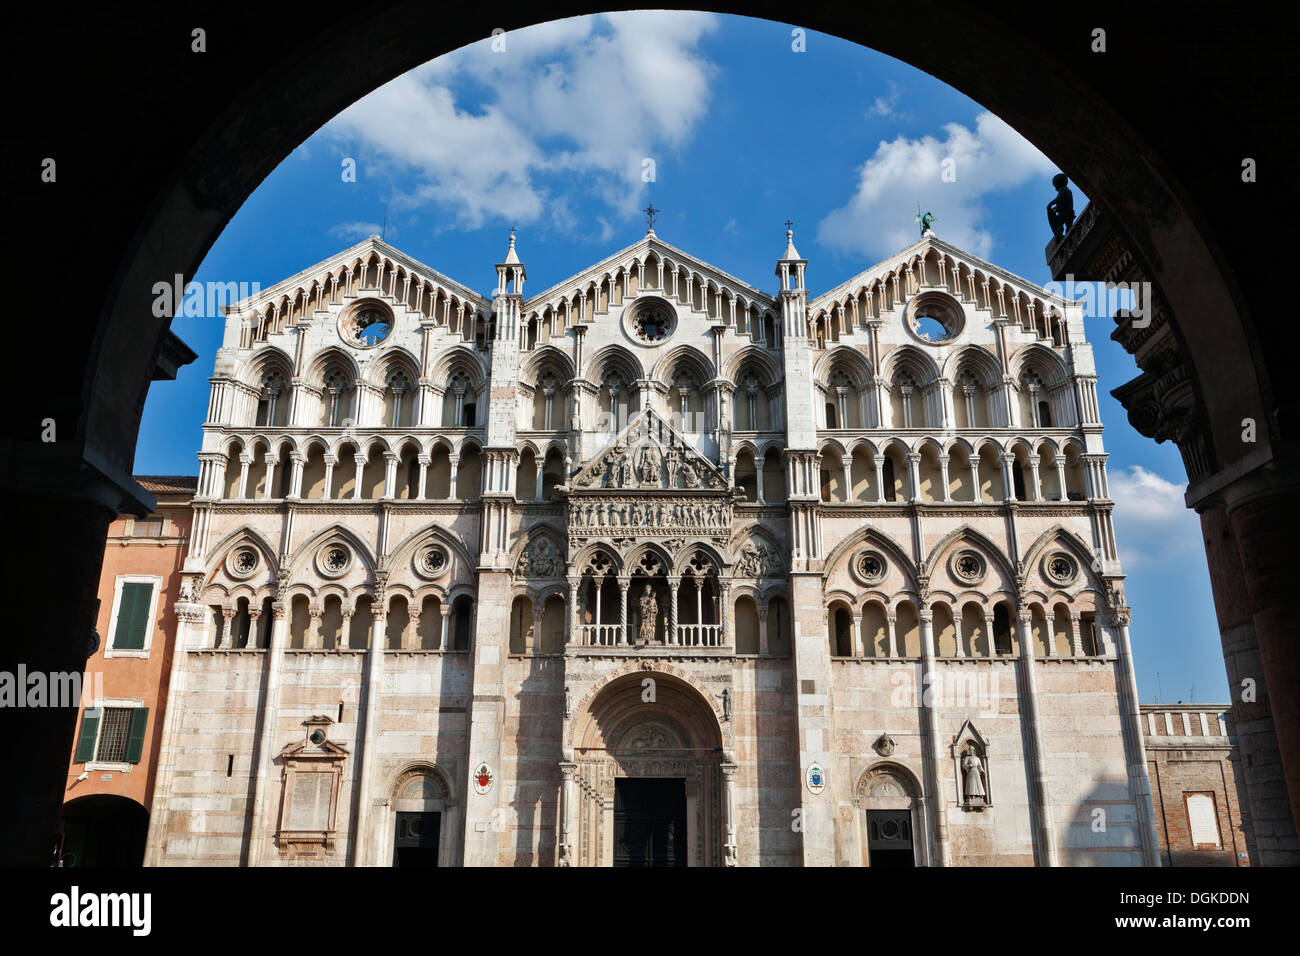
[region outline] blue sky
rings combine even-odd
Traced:
[[[647,201],[663,210],[655,228],[661,238],[764,290],[774,291],[774,264],[784,248],[783,221],[791,218],[812,293],[832,287],[914,240],[916,204],[936,214],[935,233],[1036,283],[1049,281],[1044,255],[1053,163],[980,105],[913,67],[845,41],[767,21],[705,14],[646,12],[559,21],[504,35],[504,50],[487,39],[407,73],[344,111],[287,158],[249,198],[210,251],[194,280],[272,284],[385,227],[389,243],[470,287],[490,295],[512,224],[533,291],[540,291],[641,237]],[[1109,391],[1137,374],[1131,358],[1109,339],[1112,321],[1104,315],[1086,322],[1100,373],[1099,389],[1120,549],[1126,571],[1141,700],[1227,701],[1227,687],[1198,520],[1181,504],[1186,475],[1174,445],[1157,446],[1134,431]],[[145,403],[135,473],[194,474],[221,316],[177,316],[172,327],[200,356],[171,383],[156,383]],[[940,163],[955,159],[956,182],[942,181]],[[341,175],[348,159],[356,161],[355,182]]]

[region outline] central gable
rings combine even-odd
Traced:
[[[749,302],[775,308],[776,302],[771,296],[733,276],[659,239],[654,233],[650,232],[639,241],[613,254],[566,279],[529,298],[524,304],[524,312],[544,309],[607,277],[641,268],[652,258],[660,263],[667,261],[675,269],[684,269],[732,295]]]
[[[728,484],[721,470],[697,451],[660,415],[652,409],[645,409],[603,450],[578,472],[569,484],[569,493],[606,490],[631,491],[727,491]]]

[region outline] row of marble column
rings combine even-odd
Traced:
[[[975,632],[967,635],[972,646],[968,654],[962,635],[962,618],[954,616],[956,655],[943,655],[954,659],[975,658],[1002,658],[1015,656],[1016,652],[1012,651],[1001,653],[997,650],[997,642],[994,627],[994,611],[986,609],[983,617],[985,630],[982,636],[986,638],[987,654],[977,654],[974,648]],[[854,625],[853,636],[853,657],[876,657],[866,653],[867,642],[865,613],[853,614]],[[1086,657],[1082,641],[1081,614],[1072,613],[1068,615],[1071,657]],[[901,658],[905,656],[900,651],[901,640],[897,632],[897,615],[885,615],[885,628],[888,641],[888,658]],[[1047,653],[1043,656],[1047,658],[1062,658],[1056,651],[1055,632],[1051,628],[1054,619],[1047,619],[1048,632],[1044,642]],[[1099,657],[1103,652],[1099,635],[1094,633],[1095,653]],[[833,621],[828,613],[827,619],[828,629]],[[935,657],[940,656],[936,645],[933,649]],[[840,658],[845,655],[832,655]],[[934,615],[932,609],[927,613]]]
[[[728,646],[731,640],[731,628],[729,599],[730,583],[717,579],[719,590],[720,620],[713,624],[702,623],[704,579],[691,575],[670,575],[665,577],[670,593],[666,639],[665,643],[677,646]],[[602,597],[604,577],[582,576],[568,577],[570,640],[585,633],[584,628],[593,628],[594,640],[576,643],[607,644],[626,646],[636,643],[628,636],[629,597],[635,584],[651,584],[650,579],[638,576],[609,576],[616,580],[620,591],[617,623],[602,621]],[[679,589],[684,580],[695,584],[696,621],[688,624],[678,624],[678,605]],[[578,617],[579,588],[588,577],[596,584],[594,591],[594,620],[592,625],[580,624]],[[716,645],[708,639],[709,628],[718,628],[718,639]],[[612,625],[611,640],[605,641],[602,629]]]

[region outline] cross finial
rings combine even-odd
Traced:
[[[787,219],[784,224],[789,232],[792,228],[793,224],[791,220]]]
[[[653,228],[658,215],[662,210],[657,210],[653,205],[653,201],[643,210],[647,217],[648,231],[653,231]]]

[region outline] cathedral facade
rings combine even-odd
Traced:
[[[1092,361],[1079,307],[927,233],[915,244],[831,290],[812,296],[790,231],[769,294],[664,243],[651,228],[639,242],[530,297],[513,233],[490,299],[372,237],[230,308],[211,386],[146,856],[147,865],[1154,865],[1158,860]]]

